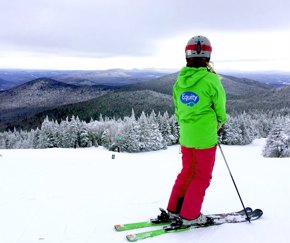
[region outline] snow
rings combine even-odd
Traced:
[[[114,224],[140,221],[151,218],[159,213],[158,208],[167,206],[167,201],[176,176],[181,166],[181,156],[179,152],[179,146],[172,146],[165,150],[142,153],[115,153],[115,159],[112,158],[113,153],[102,148],[23,150],[0,150],[0,243],[7,243],[113,243],[126,242],[125,235],[131,232],[138,232],[144,229],[127,232],[116,232],[113,228]],[[246,206],[263,209],[264,214],[260,220],[251,223],[231,224],[166,235],[142,241],[149,243],[205,242],[210,243],[244,242],[251,243],[290,242],[289,230],[290,226],[289,194],[290,182],[289,178],[290,162],[289,158],[263,158],[261,154],[266,139],[260,139],[247,146],[222,146],[223,150]],[[242,207],[220,152],[218,150],[217,158],[211,185],[207,192],[202,211],[206,213],[226,212],[241,209]]]

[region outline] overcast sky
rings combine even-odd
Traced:
[[[187,42],[194,35],[206,35],[212,43],[213,49],[212,60],[215,64],[216,69],[269,70],[290,70],[290,0],[211,0],[94,0],[0,0],[0,68],[14,67],[21,68],[72,69],[144,68],[169,68],[178,69],[184,65],[184,49]]]

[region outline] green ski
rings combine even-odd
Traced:
[[[247,222],[248,220],[246,214],[241,211],[240,212],[232,213],[208,215],[208,217],[212,217],[212,223],[208,224],[204,224],[194,225],[190,227],[186,228],[178,229],[171,229],[170,226],[171,225],[165,226],[161,229],[154,230],[150,231],[127,235],[126,237],[130,242],[134,242],[148,238],[157,236],[169,233],[175,233],[182,232],[190,230],[197,228],[209,227],[211,226],[220,225],[226,223],[236,223]],[[259,209],[257,209],[251,212],[248,212],[248,207],[247,209],[247,213],[250,218],[251,222],[252,221],[259,219],[262,215],[263,211]]]

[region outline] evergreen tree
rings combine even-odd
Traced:
[[[255,134],[250,117],[244,112],[244,113],[240,115],[238,119],[239,127],[241,131],[242,141],[241,140],[241,145],[243,145],[250,144],[254,139],[254,134]]]
[[[60,127],[61,147],[66,148],[74,148],[78,147],[78,129],[76,121],[74,115],[71,119],[71,121],[69,121],[68,116],[65,121],[61,121],[60,126]]]
[[[53,121],[49,121],[48,117],[46,117],[41,126],[40,133],[39,131],[38,138],[38,143],[37,148],[50,148],[57,147],[58,145],[58,135],[57,137],[58,125]]]
[[[105,122],[103,121],[94,121],[93,124],[89,124],[90,128],[91,131],[93,135],[92,136],[94,137],[95,141],[96,144],[101,145],[102,141],[102,137],[103,133],[104,132],[106,128],[105,127]]]
[[[131,116],[130,117],[132,121],[136,121],[136,118],[134,109],[132,107]]]
[[[17,148],[16,145],[17,143],[20,139],[19,133],[18,133],[15,128],[13,132],[9,130],[10,131],[6,132],[5,141],[5,145],[6,149],[13,149]]]
[[[221,131],[221,142],[224,144],[230,145],[234,145],[241,144],[242,142],[242,132],[235,120],[235,119],[229,116],[227,121],[224,125]]]
[[[273,129],[268,136],[266,144],[263,150],[263,156],[266,157],[280,157],[278,158],[285,157],[290,157],[290,134],[288,133],[284,130],[284,126],[280,124],[277,124]]]
[[[273,120],[266,115],[267,114],[260,112],[256,112],[258,113],[251,114],[252,118],[255,122],[255,129],[257,132],[257,136],[255,137],[260,138],[258,137],[266,138],[269,134],[273,125]]]
[[[24,149],[34,148],[33,147],[33,140],[35,132],[34,130],[29,131],[31,132],[24,131],[20,131],[20,134],[21,138],[22,138],[20,147]]]
[[[163,115],[163,117],[159,112],[157,119],[159,127],[159,129],[161,133],[163,138],[168,146],[172,145],[173,143],[172,139],[173,140],[171,131],[170,120],[169,116],[167,112],[166,111]]]
[[[30,133],[29,133],[26,131],[19,130],[21,131],[17,131],[17,134],[18,140],[15,145],[14,148],[17,149],[26,149],[31,147],[31,136],[32,132]]]
[[[34,133],[34,135],[32,139],[32,148],[37,149],[35,148],[39,148],[39,144],[38,140],[39,142],[40,130],[37,128]]]
[[[101,145],[107,148],[110,148],[111,146],[111,141],[110,136],[111,138],[111,133],[109,129],[106,129],[103,133],[101,139]]]
[[[98,146],[97,137],[95,131],[96,125],[95,127],[96,122],[92,120],[89,122],[91,123],[85,124],[85,127],[87,131],[89,139],[91,146],[95,146],[96,147]]]
[[[253,141],[254,137],[254,129],[252,126],[251,119],[244,113],[241,114],[235,117],[229,116],[227,121],[224,125],[221,131],[221,141],[223,144],[234,145],[244,145],[249,144]]]
[[[149,138],[148,136],[150,132],[149,133],[149,128],[147,118],[144,112],[142,112],[138,120],[139,129],[138,131],[139,143],[139,147],[140,151],[147,151],[148,147],[148,142]]]
[[[80,147],[91,147],[92,145],[92,140],[91,142],[89,134],[87,130],[84,126],[82,126],[79,133],[80,133],[79,138],[80,139],[79,143]]]
[[[138,119],[138,123],[140,127],[139,132],[139,138],[140,144],[139,142],[140,151],[147,151],[158,150],[166,148],[166,143],[163,139],[161,132],[159,130],[158,124],[154,121],[156,121],[155,113],[152,113],[150,117],[148,119],[146,116],[144,112],[142,112],[140,118]]]
[[[6,149],[6,143],[5,145],[6,138],[5,137],[5,133],[0,133],[0,149]]]
[[[155,150],[166,149],[167,147],[167,143],[165,139],[163,137],[158,124],[155,112],[153,110],[148,119],[149,130],[150,134],[150,139],[149,150],[147,151]],[[169,135],[170,126],[166,127],[166,122],[164,121],[165,126],[167,130],[167,138]]]
[[[135,120],[135,116],[131,116],[129,119],[129,117],[125,117],[124,119],[124,123],[122,127],[118,133],[118,141],[116,144],[120,149],[121,151],[132,152],[138,152],[140,151],[139,144],[139,139],[138,134],[139,126]]]
[[[179,142],[179,126],[175,116],[174,114],[171,118],[170,116],[169,122],[171,130],[171,138],[172,144],[178,144]]]

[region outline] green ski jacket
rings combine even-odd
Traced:
[[[175,114],[180,127],[180,144],[186,147],[200,149],[211,148],[217,144],[217,135],[218,123],[222,124],[227,120],[226,109],[226,94],[219,78],[216,74],[208,71],[207,68],[202,67],[200,68],[185,67],[181,69],[176,82],[173,87],[173,94],[175,109]]]

